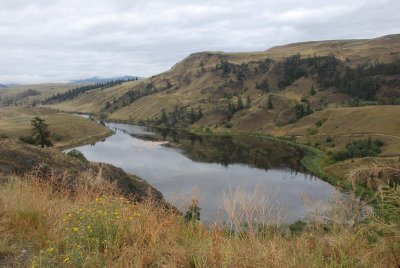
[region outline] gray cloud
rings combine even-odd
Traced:
[[[350,2],[346,0],[305,0],[301,1],[287,0],[276,1],[268,0],[231,1],[157,0],[122,0],[118,1],[106,0],[37,0],[33,3],[29,0],[1,0],[0,5],[0,83],[31,83],[64,81],[92,76],[111,76],[129,74],[148,76],[167,70],[175,63],[193,52],[209,50],[234,51],[251,51],[264,50],[275,45],[311,40],[357,38],[368,38],[400,32],[400,0],[361,0]]]

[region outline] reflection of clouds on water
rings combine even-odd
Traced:
[[[148,148],[153,148],[161,146],[168,143],[169,142],[155,142],[151,141],[139,140],[142,141],[138,143],[138,146],[142,146]]]
[[[246,164],[231,164],[225,165],[214,163],[197,162],[184,155],[181,150],[164,146],[165,142],[146,140],[133,137],[126,133],[128,128],[141,133],[146,132],[144,128],[126,125],[125,131],[117,130],[115,134],[108,138],[102,143],[98,143],[94,146],[83,146],[78,148],[89,160],[108,163],[121,167],[126,171],[137,175],[143,178],[163,193],[164,197],[173,204],[179,205],[186,202],[181,201],[192,194],[193,188],[197,186],[200,197],[201,216],[202,220],[213,220],[223,208],[222,193],[230,188],[242,187],[247,193],[251,193],[258,187],[262,187],[275,196],[275,201],[287,214],[286,220],[291,221],[304,218],[307,212],[301,194],[303,193],[310,196],[312,200],[328,200],[331,194],[335,191],[334,187],[315,177],[287,168],[275,168],[271,167],[267,170],[250,166]]]

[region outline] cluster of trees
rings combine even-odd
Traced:
[[[189,112],[186,107],[179,107],[176,105],[173,111],[168,113],[163,109],[162,109],[160,117],[155,120],[154,123],[161,125],[165,125],[167,127],[185,127],[194,123],[204,116],[203,115],[201,106],[199,106],[196,112],[192,107]]]
[[[303,66],[305,60],[301,60],[301,59],[300,55],[294,55],[284,60],[280,67],[283,68],[283,74],[281,78],[278,83],[278,88],[282,89],[293,84],[296,80],[304,76],[308,76],[308,72],[307,68]]]
[[[234,64],[230,64],[227,60],[223,59],[222,60],[221,58],[220,63],[217,64],[215,69],[217,70],[221,70],[224,76],[226,76],[230,74],[232,69],[232,65]]]
[[[272,63],[272,60],[268,58],[264,59],[266,60],[262,60],[258,62],[258,68],[261,72],[265,73],[269,71],[271,63]],[[256,71],[258,71],[257,69]]]
[[[303,117],[313,113],[313,111],[310,106],[310,104],[308,100],[304,98],[302,98],[301,103],[296,105],[295,107],[295,111],[296,117],[297,120]]]
[[[367,140],[359,140],[351,142],[346,145],[345,150],[339,151],[332,154],[332,158],[336,161],[340,161],[352,158],[365,157],[369,157],[367,156],[373,157],[377,156],[381,153],[381,149],[380,149],[384,144],[381,140],[375,139],[377,140],[373,140],[370,138]]]
[[[340,61],[333,56],[328,56],[326,57],[316,57],[312,60],[313,66],[316,70],[318,74],[318,83],[324,88],[333,87],[343,93],[345,93],[363,100],[371,101],[376,99],[376,93],[380,88],[384,80],[379,78],[379,76],[391,76],[400,74],[400,63],[399,61],[391,63],[381,63],[377,61],[373,64],[360,65],[355,68],[345,67],[341,69]]]
[[[114,110],[121,106],[125,106],[130,104],[134,102],[143,97],[159,92],[159,91],[154,85],[151,81],[150,83],[146,84],[145,88],[141,90],[137,89],[138,90],[132,89],[128,90],[126,93],[117,99],[114,99],[112,102],[108,101],[106,103],[104,109],[113,111]],[[166,90],[168,86],[167,84],[166,88]]]
[[[221,59],[219,63],[216,64],[215,70],[219,70],[222,71],[223,76],[227,76],[231,73],[235,74],[238,81],[243,81],[245,80],[247,75],[250,71],[248,64],[244,63],[240,64],[241,65],[230,63],[225,59]]]
[[[31,89],[27,89],[16,96],[16,99],[21,99],[32,96],[36,96],[41,95],[41,92],[37,91],[39,90]]]
[[[241,97],[239,95],[236,106],[235,103],[230,100],[229,100],[226,112],[228,121],[232,119],[233,114],[240,110],[244,109],[245,108],[249,108],[251,104],[251,101],[250,96],[247,96],[246,103],[245,105]]]
[[[257,80],[256,85],[256,89],[261,90],[261,91],[266,93],[270,91],[270,88],[268,79],[264,79],[259,82]]]
[[[53,102],[60,102],[73,99],[74,98],[80,94],[81,94],[88,91],[96,89],[103,89],[111,87],[118,85],[120,85],[124,82],[130,81],[132,80],[120,79],[121,80],[106,81],[108,82],[92,84],[78,87],[71,89],[66,92],[62,93],[58,93],[48,98],[41,103],[43,104],[47,104]]]

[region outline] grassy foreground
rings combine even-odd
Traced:
[[[393,188],[380,191],[381,211],[367,213],[366,219],[360,223],[355,222],[351,212],[360,204],[354,201],[349,204],[339,203],[330,223],[318,221],[308,224],[306,228],[291,232],[287,229],[277,226],[256,226],[249,222],[232,226],[241,232],[233,232],[220,222],[206,227],[196,221],[185,222],[184,218],[172,210],[162,208],[150,197],[139,203],[134,203],[118,194],[118,190],[107,184],[103,187],[89,188],[83,180],[73,190],[51,180],[43,180],[31,173],[22,177],[10,176],[0,186],[0,266],[15,267],[262,267],[398,267],[400,253],[399,204],[399,188]],[[251,211],[249,204],[244,204],[243,211]]]

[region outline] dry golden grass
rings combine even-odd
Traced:
[[[2,90],[0,90],[0,104],[5,100],[9,99],[16,100],[18,104],[26,106],[26,105],[31,104],[35,101],[41,102],[43,100],[53,95],[58,93],[62,93],[74,87],[79,85],[63,84],[49,84],[45,84],[25,85],[20,85]],[[26,97],[24,98],[20,98],[20,94],[30,89],[34,89],[36,91],[40,92],[40,95]]]
[[[381,165],[387,166],[396,167],[400,161],[398,157],[366,157],[364,158],[350,159],[329,165],[325,169],[328,173],[333,174],[340,178],[347,178],[354,168],[358,167],[373,166],[379,163]]]
[[[349,141],[359,139],[364,139],[369,137],[373,138],[377,138],[383,141],[387,145],[382,148],[383,152],[383,156],[398,156],[400,149],[400,106],[365,106],[367,107],[339,108],[331,108],[321,111],[315,112],[308,116],[302,118],[295,123],[280,128],[276,128],[271,134],[289,136],[296,136],[301,142],[316,141],[324,141],[328,136],[333,138],[337,148],[343,148]],[[316,126],[317,120],[325,120],[321,127]],[[316,129],[317,133],[312,135],[308,132],[312,129]]]
[[[33,173],[21,178],[9,177],[7,182],[0,185],[0,266],[65,267],[270,267],[398,267],[400,247],[399,219],[386,220],[376,213],[367,214],[366,222],[356,224],[343,221],[343,211],[355,210],[347,206],[338,209],[331,223],[315,222],[308,224],[304,230],[296,234],[291,234],[279,228],[265,226],[259,230],[254,225],[250,234],[245,228],[240,232],[235,232],[218,223],[206,227],[195,221],[185,222],[184,218],[173,211],[159,207],[151,197],[140,203],[134,203],[120,196],[112,185],[96,184],[106,188],[95,188],[86,186],[87,178],[78,182],[73,192],[58,183],[57,188],[48,180],[37,179]],[[384,192],[386,198],[391,198],[391,204],[399,204],[398,188]],[[253,211],[245,204],[248,200],[244,204],[244,211]],[[235,214],[231,214],[231,219],[237,219]]]
[[[74,115],[41,108],[20,108],[4,107],[0,109],[0,134],[4,134],[12,138],[17,138],[24,135],[31,135],[31,131],[32,127],[30,121],[36,116],[43,118],[49,126],[51,133],[61,135],[61,141],[53,140],[54,146],[61,148],[79,144],[85,142],[87,143],[96,141],[111,134],[111,131],[105,127],[90,120],[85,119],[79,116]]]
[[[79,95],[73,99],[69,101],[62,102],[58,104],[52,105],[50,107],[59,109],[64,111],[73,112],[78,111],[88,113],[99,113],[103,109],[108,101],[111,102],[115,99],[117,99],[126,92],[131,89],[141,81],[129,81],[131,82],[126,82],[121,85],[103,89],[92,90]]]

